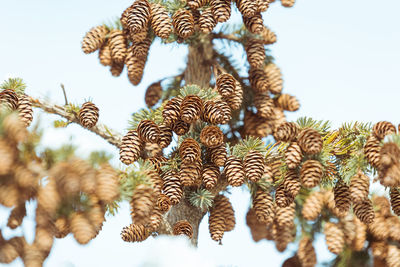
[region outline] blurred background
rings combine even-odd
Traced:
[[[284,92],[295,95],[302,105],[298,112],[288,114],[288,120],[294,120],[301,116],[308,116],[318,119],[331,120],[334,127],[340,126],[342,122],[358,121],[371,122],[386,120],[398,124],[400,111],[400,32],[399,1],[347,0],[326,1],[316,0],[297,0],[294,7],[288,9],[275,2],[263,16],[267,26],[277,34],[278,42],[270,47],[276,63],[282,70],[284,81]],[[60,82],[65,85],[69,101],[80,105],[90,97],[100,109],[100,121],[124,134],[131,114],[144,106],[144,93],[149,84],[162,78],[178,74],[184,68],[187,49],[184,45],[163,45],[157,40],[152,46],[141,85],[134,87],[129,83],[125,72],[118,78],[112,77],[108,69],[99,64],[97,54],[85,55],[81,50],[81,39],[90,28],[119,16],[132,0],[109,1],[105,0],[66,1],[54,0],[1,0],[0,23],[3,27],[0,43],[0,79],[11,77],[22,77],[28,86],[26,93],[35,97],[48,98],[59,104],[64,104]],[[200,227],[199,246],[197,250],[192,249],[184,238],[150,238],[143,243],[124,243],[119,235],[122,228],[130,223],[129,207],[125,202],[115,217],[108,217],[98,237],[85,246],[79,245],[70,235],[63,239],[55,241],[53,249],[44,266],[265,266],[278,266],[297,249],[291,244],[285,253],[278,253],[272,242],[264,240],[257,243],[253,242],[244,219],[249,205],[248,191],[234,188],[230,197],[237,216],[237,225],[235,230],[224,235],[222,246],[211,240],[208,233],[208,218],[204,219]],[[100,138],[76,125],[71,125],[64,129],[53,129],[51,125],[56,116],[43,114],[36,110],[34,122],[38,122],[46,130],[43,139],[43,146],[57,147],[64,143],[71,143],[79,147],[78,153],[86,157],[92,150],[106,150],[114,155],[113,164],[119,167],[118,151]],[[30,203],[27,217],[18,231],[4,230],[5,238],[23,234],[32,242],[34,233],[34,203]],[[315,244],[319,263],[332,258],[324,243],[317,240]],[[5,230],[10,209],[0,208],[0,227]],[[9,266],[22,266],[22,261],[16,260]],[[233,16],[232,21],[237,20],[238,16]]]

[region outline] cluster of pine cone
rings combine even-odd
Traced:
[[[9,111],[18,111],[19,117],[22,123],[27,127],[30,125],[33,119],[33,113],[32,104],[31,100],[29,96],[23,93],[18,95],[14,90],[10,89],[5,89],[0,92],[0,103],[2,107]]]

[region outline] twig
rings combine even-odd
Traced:
[[[242,43],[242,39],[232,34],[215,33],[212,35],[213,39],[224,39],[237,42],[240,43]]]
[[[31,100],[34,107],[39,108],[48,113],[58,115],[66,119],[71,122],[81,125],[79,120],[77,116],[67,111],[65,107],[50,103],[44,100],[35,99],[31,97]],[[112,145],[119,148],[121,144],[122,136],[121,134],[113,130],[109,129],[106,125],[102,124],[98,124],[91,128],[85,128],[88,130],[103,138],[105,140]]]
[[[68,105],[68,102],[66,93],[64,85],[61,83],[60,85],[62,89],[64,96],[65,101],[65,105]]]

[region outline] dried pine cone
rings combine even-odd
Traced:
[[[186,138],[181,144],[179,147],[179,151],[180,157],[183,163],[187,163],[187,164],[196,162],[200,159],[201,153],[200,145],[192,138]]]
[[[298,134],[299,130],[299,128],[297,124],[293,122],[285,122],[278,127],[274,133],[274,137],[277,141],[290,142],[295,140]]]
[[[200,161],[195,161],[195,162],[187,164],[182,163],[179,171],[179,175],[182,186],[194,186],[199,179],[200,181],[202,169],[202,165]]]
[[[258,12],[264,12],[268,9],[270,1],[271,0],[256,0],[257,4],[257,8]]]
[[[100,63],[104,66],[111,66],[112,64],[112,59],[110,46],[108,43],[108,41],[107,41],[100,47],[98,55]]]
[[[158,143],[160,136],[160,130],[156,123],[150,120],[142,120],[137,127],[137,131],[140,139],[144,142],[153,143]]]
[[[366,224],[369,224],[373,222],[375,217],[375,215],[371,201],[368,199],[366,199],[361,202],[353,203],[353,210],[358,219],[362,222]]]
[[[200,118],[202,112],[203,102],[200,97],[199,97],[195,95],[187,95],[183,100],[180,107],[180,116],[181,120],[187,123],[192,123],[196,121],[196,120]]]
[[[163,176],[164,183],[163,186],[163,191],[165,195],[169,197],[170,200],[172,205],[175,205],[179,203],[182,197],[183,193],[181,186],[181,183],[178,174],[174,171],[167,171]]]
[[[113,62],[120,63],[124,62],[125,58],[127,54],[127,42],[126,37],[121,30],[115,29],[110,32],[109,40],[108,42],[110,46],[111,54]]]
[[[138,57],[134,56],[131,50],[132,49],[129,49],[125,61],[126,67],[127,65],[128,78],[130,82],[134,85],[138,85],[141,81],[143,76],[143,73],[147,58],[145,57]]]
[[[257,242],[265,238],[269,237],[271,234],[265,224],[258,221],[257,217],[253,208],[252,208],[250,209],[249,209],[246,215],[246,223],[250,229],[252,237],[255,242]],[[272,239],[272,238],[273,237],[269,238]]]
[[[161,82],[154,82],[156,83],[152,83],[146,90],[145,96],[145,100],[146,104],[149,108],[154,106],[154,105],[158,103],[158,102],[161,98],[162,94],[162,89]]]
[[[247,179],[253,182],[258,182],[256,181],[260,180],[264,173],[264,158],[262,154],[258,151],[252,150],[247,153],[247,154],[244,159],[244,171]]]
[[[390,191],[390,201],[393,212],[398,216],[400,216],[400,194],[397,188],[391,188]]]
[[[221,144],[223,145],[217,147],[208,149],[208,153],[209,151],[211,161],[217,166],[220,167],[224,166],[227,158],[227,153],[225,144]]]
[[[255,39],[249,39],[246,44],[245,46],[245,50],[247,55],[247,59],[249,63],[252,68],[260,68],[264,65],[265,57],[266,59],[265,51],[263,43],[259,40]]]
[[[245,26],[251,33],[255,34],[259,34],[263,31],[264,27],[263,23],[263,19],[261,15],[261,13],[256,13],[254,16],[248,17],[243,16],[243,22]]]
[[[216,77],[216,86],[218,91],[220,95],[224,97],[228,97],[232,95],[234,93],[236,85],[236,81],[234,77],[230,74],[226,73],[222,73],[224,74],[221,74]]]
[[[139,42],[135,44],[131,44],[133,45],[129,47],[129,52],[134,56],[138,58],[147,58],[148,54],[148,52],[152,43],[152,39],[150,37],[146,37],[142,42]]]
[[[158,197],[157,202],[157,206],[160,211],[165,213],[166,212],[170,209],[171,205],[171,203],[170,199],[167,195],[163,194],[160,194]]]
[[[102,46],[106,39],[106,35],[108,31],[104,25],[100,25],[102,26],[98,26],[94,27],[87,32],[82,41],[82,49],[85,54],[88,54],[93,52],[97,50]]]
[[[277,207],[276,210],[275,219],[275,223],[277,223],[277,225],[281,227],[290,228],[294,227],[295,209],[295,204],[294,202],[292,203],[286,207]]]
[[[365,142],[364,150],[364,154],[366,158],[371,165],[376,168],[379,167],[380,155],[381,146],[380,148],[380,142],[374,135],[370,135],[372,136],[369,136],[366,143]]]
[[[350,184],[350,193],[353,204],[354,203],[362,202],[368,198],[369,188],[369,177],[360,171],[353,177],[352,178]]]
[[[308,237],[304,237],[300,240],[299,245],[299,247],[297,253],[299,259],[302,267],[313,267],[315,266],[317,262],[315,250],[312,244],[312,240]]]
[[[159,126],[160,132],[160,136],[158,144],[159,144],[161,148],[165,148],[169,146],[172,141],[172,128],[164,123],[163,123]]]
[[[25,202],[22,202],[13,208],[10,215],[8,219],[7,225],[9,228],[14,229],[20,226],[22,223],[23,218],[27,215],[26,214]]]
[[[275,108],[274,104],[273,99],[270,98],[269,92],[256,92],[254,96],[254,105],[257,109],[257,113],[260,117],[265,118],[269,118],[271,117],[273,113],[273,109]]]
[[[268,224],[272,223],[274,216],[274,209],[273,200],[270,194],[261,189],[258,189],[255,194],[253,201],[253,208],[255,211],[257,219],[260,223]]]
[[[231,1],[229,0],[211,0],[211,3],[210,3],[214,17],[217,22],[225,22],[230,18],[231,14]]]
[[[219,242],[221,241],[226,227],[225,224],[225,216],[224,212],[222,212],[214,206],[215,207],[210,210],[209,221],[209,231],[212,239]]]
[[[386,121],[382,121],[377,123],[373,126],[373,127],[372,131],[374,135],[378,140],[382,140],[386,135],[395,134],[396,134],[396,127],[391,123]]]
[[[293,203],[294,199],[286,190],[283,182],[277,188],[275,194],[275,201],[278,207],[282,208],[287,207],[291,204]]]
[[[302,214],[305,220],[316,220],[319,215],[321,212],[324,202],[324,195],[322,192],[316,191],[314,192],[313,192],[307,197],[302,210]]]
[[[387,267],[396,267],[399,265],[400,259],[400,252],[399,248],[395,245],[388,245],[387,251],[386,264]]]
[[[32,103],[29,96],[25,94],[22,94],[18,96],[18,105],[19,117],[22,123],[27,127],[30,125],[33,119],[33,114]]]
[[[266,27],[264,27],[263,30],[260,35],[261,35],[262,40],[265,45],[267,45],[275,43],[277,40],[276,34],[268,28]],[[266,67],[269,66],[268,64]]]
[[[190,129],[190,124],[185,122],[181,120],[178,120],[173,126],[172,130],[178,135],[180,136],[186,134]]]
[[[178,9],[174,14],[172,17],[173,22],[173,26],[176,34],[183,39],[185,39],[191,36],[194,32],[194,19],[193,15],[189,10],[183,9]]]
[[[342,182],[339,182],[335,185],[334,190],[334,195],[335,205],[337,209],[341,212],[346,212],[350,209],[351,203],[350,187],[346,185],[346,184]]]
[[[273,223],[273,234],[275,242],[276,249],[280,252],[282,252],[286,250],[288,244],[292,242],[294,240],[293,231],[294,229],[286,227],[280,227],[277,223]]]
[[[257,93],[261,93],[264,95],[268,95],[269,97],[269,82],[266,75],[265,71],[261,68],[250,68],[249,71],[249,80],[253,91]]]
[[[19,102],[18,95],[13,90],[9,89],[5,89],[0,92],[0,101],[1,107],[11,110],[15,110],[18,108]]]
[[[79,117],[80,123],[83,127],[87,128],[91,128],[95,126],[98,121],[99,115],[99,110],[95,104],[91,102],[85,102],[82,106],[79,112]]]
[[[63,238],[70,233],[70,226],[67,218],[65,217],[60,217],[58,218],[57,218],[54,224],[55,228],[55,237],[58,238]]]
[[[301,187],[301,185],[297,172],[293,170],[288,170],[286,173],[285,178],[283,182],[285,189],[286,192],[293,198],[295,198],[299,192]]]
[[[218,126],[210,125],[212,126],[207,126],[203,128],[200,134],[200,140],[202,144],[209,148],[212,148],[217,147],[222,145],[224,140],[224,135],[222,131],[220,130]]]
[[[164,121],[167,125],[172,125],[179,120],[180,116],[180,107],[183,99],[179,97],[175,97],[175,98],[170,99],[165,105],[163,109],[162,114]]]
[[[203,166],[202,175],[202,181],[206,189],[209,190],[213,189],[216,185],[218,181],[220,175],[220,171],[218,167],[212,163],[208,163]]]
[[[114,169],[108,164],[103,164],[98,171],[97,175],[96,176],[96,194],[100,200],[106,203],[110,203],[119,197],[119,186],[118,175]]]
[[[225,163],[224,168],[225,175],[229,184],[232,186],[236,186],[234,187],[240,186],[244,183],[245,179],[245,176],[243,164],[241,160],[237,157],[232,155],[233,156],[228,157]]]
[[[199,21],[200,31],[207,34],[211,32],[214,28],[216,26],[217,22],[214,17],[211,6],[210,8],[209,6],[208,8],[204,9],[200,16]]]
[[[136,0],[122,15],[121,21],[124,25],[124,22],[131,33],[137,33],[141,32],[146,28],[148,27],[148,24],[151,14],[150,6],[147,0]]]
[[[288,111],[297,111],[300,107],[300,105],[296,97],[292,96],[288,94],[281,94],[275,101],[275,105],[278,107]]]
[[[295,4],[295,0],[281,0],[281,2],[282,6],[287,7],[291,7]]]
[[[301,131],[298,136],[298,143],[304,152],[308,154],[315,154],[319,153],[322,149],[323,143],[321,135],[319,132],[311,128],[306,128]]]
[[[230,121],[232,117],[231,112],[231,110],[227,103],[224,101],[217,100],[216,103],[216,104],[221,111],[222,111],[223,115],[223,121],[222,119],[221,124],[226,124]]]
[[[236,224],[235,215],[232,205],[227,197],[226,197],[222,195],[219,195],[214,198],[215,204],[214,208],[219,210],[223,215],[225,220],[225,232],[232,231],[235,227]]]
[[[224,113],[223,111],[217,103],[213,101],[205,101],[203,105],[203,111],[201,119],[205,122],[208,122],[212,124],[219,124],[223,122],[224,118]]]
[[[386,240],[388,237],[389,235],[388,228],[391,226],[387,224],[387,219],[382,216],[378,216],[380,215],[376,216],[372,223],[371,222],[368,226],[369,231],[372,235],[374,237],[379,240]]]
[[[126,242],[141,242],[145,240],[149,237],[150,234],[147,228],[142,225],[132,224],[124,228],[121,232],[121,238]]]
[[[282,74],[278,66],[277,67],[274,63],[270,63],[264,67],[264,71],[268,80],[269,85],[269,89],[272,94],[280,94],[282,90],[283,86]]]
[[[186,235],[190,240],[193,236],[193,228],[190,223],[186,220],[181,220],[174,224],[173,229],[173,234],[176,235]]]
[[[300,146],[295,142],[292,142],[287,148],[285,152],[285,162],[288,168],[290,169],[294,169],[298,167],[300,163],[302,158],[302,154]]]
[[[136,130],[130,130],[122,139],[122,140],[120,148],[120,161],[125,164],[129,165],[136,161],[139,157],[142,149],[143,144],[139,137],[139,136]]]
[[[149,221],[151,215],[153,211],[156,198],[156,193],[153,188],[147,186],[142,184],[137,186],[134,191],[131,201],[130,200],[131,214],[133,223],[138,224],[146,225]]]
[[[156,35],[163,39],[167,39],[171,33],[172,31],[172,23],[170,18],[169,17],[168,12],[165,8],[165,7],[160,4],[155,3],[151,3],[150,5],[151,9],[151,26],[153,30]]]
[[[110,67],[110,71],[112,75],[112,76],[116,77],[120,76],[124,68],[124,66],[125,66],[123,62],[122,63],[112,62]]]
[[[339,225],[329,222],[327,222],[324,227],[324,232],[326,240],[326,243],[328,247],[329,251],[335,254],[340,254],[343,250],[345,243],[343,231],[337,226]]]
[[[92,239],[96,236],[96,232],[94,228],[84,214],[85,213],[79,212],[74,212],[71,217],[70,224],[72,234],[73,233],[74,237],[78,243],[82,244],[86,244]]]
[[[303,164],[301,168],[300,175],[301,181],[303,186],[307,188],[312,188],[318,185],[322,177],[323,173],[323,167],[319,161],[315,160],[308,160],[303,163]]]
[[[251,17],[255,15],[257,11],[257,5],[256,1],[250,0],[235,0],[236,5],[238,9],[243,16],[246,17]]]

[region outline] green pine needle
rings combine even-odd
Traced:
[[[135,130],[139,124],[142,120],[149,120],[153,121],[157,124],[161,123],[163,119],[162,115],[162,111],[161,107],[156,109],[141,109],[137,112],[132,114],[132,117],[129,122],[129,126],[128,129],[131,130]]]
[[[213,203],[213,197],[212,193],[205,189],[198,189],[198,190],[191,192],[189,196],[189,200],[192,205],[204,211],[212,207]]]
[[[312,128],[318,131],[320,134],[325,135],[330,129],[330,121],[326,121],[320,120],[318,121],[311,118],[305,117],[301,117],[296,121],[300,128],[300,129],[311,128]]]
[[[4,81],[0,86],[0,89],[4,89],[2,90],[9,89],[13,90],[18,94],[23,94],[26,88],[26,84],[23,82],[22,78],[9,78],[9,79]]]

